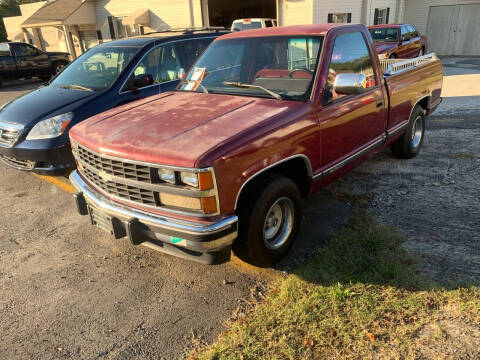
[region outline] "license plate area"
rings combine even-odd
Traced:
[[[110,216],[88,205],[88,210],[90,217],[92,225],[96,226],[108,233],[112,235],[115,239],[119,239],[124,237],[127,235],[126,231],[125,226],[122,221],[115,217]]]

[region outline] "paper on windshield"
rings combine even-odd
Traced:
[[[193,72],[193,73],[191,77],[188,81],[188,83],[185,87],[185,91],[186,90],[192,91],[197,89],[204,77],[206,70],[206,68],[200,68],[196,67]]]

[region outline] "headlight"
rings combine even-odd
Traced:
[[[73,117],[73,113],[69,112],[64,114],[58,115],[41,121],[34,126],[26,138],[28,140],[33,140],[53,138],[60,136],[64,133]]]
[[[381,53],[383,54],[378,54],[379,59],[386,59],[388,58],[388,54],[386,53]]]
[[[198,174],[194,173],[186,172],[181,172],[180,175],[181,182],[187,185],[194,187],[198,187],[199,183],[198,178]]]
[[[173,170],[169,169],[165,169],[161,168],[163,169],[158,169],[158,174],[161,181],[162,179],[162,181],[174,184],[175,182],[175,173]]]

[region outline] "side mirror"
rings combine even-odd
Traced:
[[[134,91],[144,87],[149,86],[154,84],[154,80],[152,75],[148,74],[142,74],[140,75],[134,76],[131,88],[129,89]]]
[[[340,73],[336,75],[333,87],[335,92],[342,95],[354,95],[359,94],[364,92],[366,88],[367,79],[365,75],[360,73]]]

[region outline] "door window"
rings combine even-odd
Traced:
[[[402,41],[408,41],[410,37],[410,33],[408,27],[406,25],[402,25],[401,29],[402,35]]]
[[[344,77],[356,78],[360,81],[359,93],[367,91],[376,85],[376,79],[372,59],[364,38],[360,32],[354,32],[340,35],[336,37],[328,73],[327,82],[325,89],[325,103],[329,103],[346,96],[338,93],[334,89],[335,79],[341,74],[349,74],[341,76]]]
[[[195,61],[204,51],[214,39],[212,38],[205,38],[203,39],[194,39],[190,40],[182,41],[175,43],[175,48],[179,56],[179,59],[182,66],[186,71],[190,68]]]
[[[10,48],[8,44],[4,43],[0,43],[0,56],[10,56]]]
[[[178,73],[181,67],[181,65],[178,54],[175,48],[174,44],[168,44],[163,46],[162,47],[162,52],[160,60],[158,76],[160,83],[168,81],[176,80],[179,78]]]
[[[407,26],[409,31],[410,35],[411,38],[415,38],[419,36],[416,30],[413,25],[409,25]]]
[[[25,44],[14,44],[14,48],[16,56],[37,56],[39,53],[39,51],[35,48],[29,45]]]

